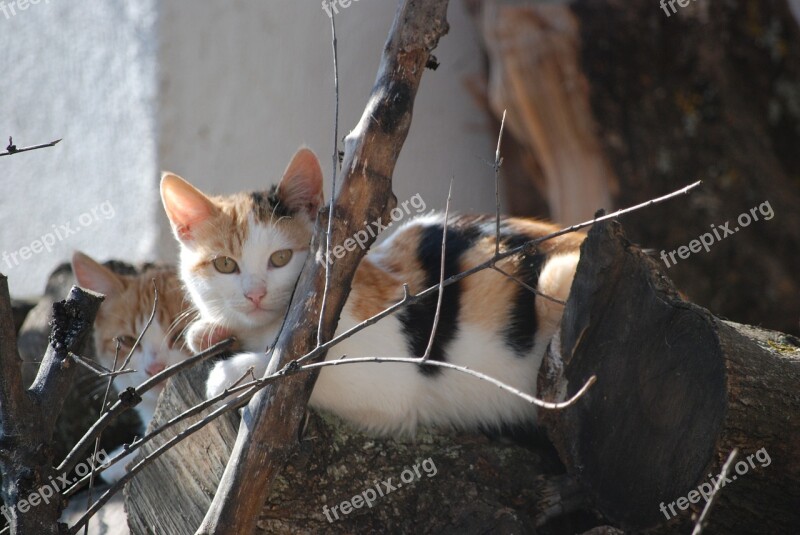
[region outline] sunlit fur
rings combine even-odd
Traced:
[[[173,269],[165,267],[152,267],[136,275],[118,274],[81,253],[75,253],[72,263],[77,282],[82,287],[104,294],[105,298],[99,309],[94,326],[94,339],[96,356],[100,364],[109,370],[115,368],[115,354],[117,370],[121,367],[131,348],[123,343],[117,355],[117,341],[135,340],[143,331],[153,311],[154,287],[158,292],[158,302],[153,320],[132,355],[128,368],[135,371],[117,376],[114,380],[114,386],[119,391],[137,387],[156,373],[186,358],[189,354],[182,337],[183,330],[187,327],[193,313],[182,289],[180,279]],[[142,400],[135,408],[145,427],[149,424],[154,412],[159,395],[163,389],[163,382],[143,395]],[[117,480],[124,472],[124,463],[118,463],[103,473],[106,480]]]
[[[209,378],[206,395],[214,396],[245,374],[252,365],[257,376],[266,372],[264,349],[274,341],[307,252],[315,210],[303,211],[301,201],[288,218],[260,219],[251,215],[256,210],[249,195],[208,198],[172,174],[162,181],[162,196],[181,247],[181,274],[202,316],[196,331],[208,333],[215,324],[223,326],[226,333],[238,336],[245,352],[216,365]],[[414,433],[418,425],[454,426],[461,428],[493,427],[536,422],[534,406],[492,385],[452,370],[423,370],[417,365],[398,363],[367,363],[326,367],[321,372],[310,401],[311,405],[334,413],[373,433]],[[484,270],[458,283],[452,291],[458,294],[459,308],[451,325],[440,324],[438,334],[448,328],[454,333],[446,345],[446,361],[485,373],[527,393],[536,394],[537,373],[544,351],[558,325],[564,306],[523,291],[518,283],[493,270]],[[419,257],[420,244],[443,226],[444,216],[435,213],[414,218],[402,226],[363,259],[355,275],[352,289],[338,325],[337,335],[402,299],[404,282],[414,294],[428,287],[432,263]],[[584,235],[570,234],[542,243],[536,253],[501,260],[497,266],[519,278],[529,277],[524,261],[541,261],[536,289],[559,300],[567,299]],[[408,328],[415,328],[413,317],[392,314],[330,349],[327,359],[366,357],[420,357],[411,353]],[[452,216],[447,228],[470,237],[470,243],[459,251],[457,270],[465,270],[491,258],[495,247],[494,219]],[[501,249],[555,231],[555,226],[537,221],[508,218],[502,220],[504,241]],[[269,311],[256,317],[242,313],[247,301],[243,296],[252,280],[266,285]],[[277,190],[278,196],[288,182],[320,183],[300,188],[313,194],[321,187],[321,173],[306,161],[307,173],[286,173]],[[230,256],[240,265],[241,273],[234,276],[217,273],[208,262],[216,255]],[[270,268],[266,260],[276,249],[295,248],[295,258],[284,268]],[[530,344],[522,354],[509,343],[511,329],[520,336],[529,336]],[[521,317],[512,308],[521,301],[530,310],[532,325],[516,325]],[[216,206],[212,209],[203,208],[204,199]]]

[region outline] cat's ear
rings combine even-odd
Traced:
[[[72,260],[72,269],[79,286],[103,294],[108,297],[120,294],[125,288],[122,278],[108,268],[100,264],[88,256],[80,252],[76,251],[73,255]]]
[[[302,148],[296,152],[283,175],[277,190],[278,199],[292,211],[306,211],[313,221],[324,201],[322,187],[323,178],[318,158],[310,149]]]
[[[179,176],[168,172],[163,172],[161,183],[161,198],[172,228],[179,241],[188,242],[194,239],[193,232],[195,228],[216,214],[217,208],[210,199],[197,189]]]

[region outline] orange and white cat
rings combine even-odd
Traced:
[[[80,252],[75,252],[72,259],[73,272],[79,285],[105,295],[94,324],[94,339],[96,356],[99,363],[109,370],[114,367],[117,339],[120,344],[117,366],[118,370],[151,316],[154,300],[154,283],[158,293],[158,303],[153,321],[134,352],[128,367],[134,372],[117,375],[113,384],[119,392],[131,387],[135,388],[160,371],[185,359],[189,354],[184,351],[182,333],[186,327],[191,313],[177,274],[173,269],[165,267],[148,267],[138,274],[132,275],[117,273]],[[141,401],[135,408],[145,428],[151,420],[164,382],[144,394]],[[116,481],[125,473],[124,461],[113,465],[102,473],[105,480]],[[111,453],[112,458],[121,452],[121,448]]]
[[[321,168],[312,151],[302,148],[293,158],[279,184],[268,191],[209,197],[175,174],[164,174],[161,185],[162,200],[180,247],[180,274],[201,317],[189,330],[188,343],[195,351],[228,334],[237,335],[245,352],[216,364],[207,382],[207,396],[217,395],[254,365],[259,377],[268,365],[264,350],[275,341],[297,280],[307,258],[316,215],[323,201]],[[458,372],[430,366],[399,363],[365,363],[322,368],[310,400],[312,406],[335,413],[363,429],[378,433],[413,433],[419,425],[492,428],[536,422],[534,406],[486,382]],[[530,394],[535,394],[539,367],[545,350],[561,319],[563,305],[537,296],[517,282],[493,270],[484,270],[444,289],[440,320],[430,357],[478,370]],[[413,294],[439,283],[444,215],[433,212],[408,221],[360,262],[336,332],[341,333],[402,299],[404,282]],[[329,350],[327,359],[366,357],[420,357],[426,350],[435,313],[436,293],[381,320]],[[535,253],[526,253],[498,262],[498,266],[529,286],[563,301],[568,295],[584,235],[571,234],[543,242]],[[447,222],[446,278],[492,258],[495,248],[495,218],[452,216]],[[557,230],[552,224],[506,217],[501,222],[501,251]]]

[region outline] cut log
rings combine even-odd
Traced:
[[[717,474],[733,448],[741,453],[710,514],[711,527],[721,533],[791,533],[800,525],[800,405],[800,341],[793,336],[723,321],[704,309],[681,299],[657,262],[629,243],[617,222],[595,225],[582,248],[582,255],[562,321],[560,336],[552,343],[539,378],[543,393],[553,399],[571,395],[593,374],[599,380],[580,403],[564,411],[542,413],[543,420],[569,471],[585,485],[597,509],[618,526],[632,531],[661,526],[668,533],[679,528],[686,533],[691,511],[698,512],[706,504],[696,489],[710,491],[710,476]]]
[[[563,467],[550,447],[525,448],[506,440],[496,440],[480,435],[425,431],[412,439],[378,439],[358,432],[335,417],[310,412],[306,421],[295,453],[277,480],[257,523],[260,531],[276,534],[313,533],[456,533],[467,535],[486,533],[515,534],[536,532],[538,524],[553,520],[554,512],[563,515],[548,526],[546,533],[579,533],[596,525],[595,518],[587,513],[564,515],[586,504],[574,482],[563,478]],[[193,535],[203,518],[235,439],[238,417],[234,421],[214,422],[159,458],[131,481],[126,488],[126,506],[131,534]],[[197,377],[176,376],[162,394],[152,425],[157,425],[200,400]],[[372,498],[371,489],[375,489],[375,500],[342,513],[341,503],[358,495]],[[163,438],[144,448],[150,452]],[[421,475],[411,477],[415,464]]]
[[[125,488],[125,501],[129,519],[128,523],[132,534],[165,533],[172,535],[193,534],[201,522],[213,496],[235,440],[239,419],[233,413],[222,417],[171,448],[145,468]],[[205,382],[211,363],[207,362],[177,375],[168,381],[148,430],[152,430],[204,400]],[[184,429],[204,417],[210,409],[179,424],[145,444],[136,456],[138,461]]]

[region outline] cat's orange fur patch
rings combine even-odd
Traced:
[[[108,296],[101,306],[95,324],[95,331],[103,354],[113,356],[116,349],[115,338],[121,336],[137,337],[145,325],[137,323],[136,318],[148,318],[153,308],[154,298],[153,280],[158,293],[159,305],[156,309],[155,320],[163,327],[165,332],[171,329],[170,333],[176,335],[182,333],[191,318],[187,313],[190,305],[184,296],[180,280],[175,272],[168,268],[150,268],[138,276],[116,275],[121,282],[124,288],[120,294]],[[102,362],[109,368],[113,362]]]
[[[359,321],[363,321],[381,312],[386,308],[399,301],[402,297],[402,282],[391,274],[377,266],[367,258],[363,258],[359,265],[353,278],[353,290],[350,298],[352,315]]]
[[[463,291],[459,317],[467,324],[478,326],[489,332],[502,332],[508,323],[509,305],[516,295],[517,290],[516,283],[492,269],[486,269],[467,277],[460,282]],[[473,247],[462,256],[460,271],[464,271],[489,260],[494,255],[494,238],[487,237],[482,239]],[[498,263],[498,267],[508,272],[516,272],[512,265],[514,259],[507,259]]]

